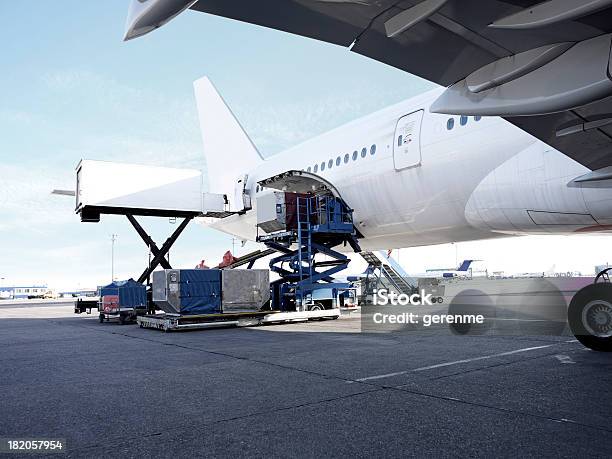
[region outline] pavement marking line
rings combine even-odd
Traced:
[[[562,354],[560,354],[553,356],[557,359],[558,359],[561,364],[574,364],[576,363],[570,356]]]
[[[407,374],[413,372],[417,372],[466,363],[511,355],[547,348],[557,345],[555,344],[525,348],[492,355],[483,356],[438,364],[409,370],[379,375],[356,379],[357,382],[362,382],[387,378]]]

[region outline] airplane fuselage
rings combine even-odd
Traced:
[[[501,118],[495,117],[452,116],[429,113],[429,106],[444,89],[436,89],[340,127],[269,158],[252,170],[241,171],[248,175],[247,188],[255,209],[214,223],[213,227],[246,240],[256,239],[256,197],[273,190],[261,189],[256,182],[288,170],[305,170],[321,176],[333,183],[347,203],[353,208],[356,227],[364,237],[359,244],[366,250],[397,248],[528,234],[563,234],[606,230],[612,221],[612,195],[607,188],[578,186],[569,183],[588,169]]]

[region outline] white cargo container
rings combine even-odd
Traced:
[[[222,212],[224,208],[224,197],[219,195],[203,193],[202,172],[195,169],[174,168],[91,160],[81,160],[77,167],[76,211],[80,213],[84,220],[99,220],[99,213],[123,213],[130,212],[134,214],[159,216],[187,214],[196,215],[212,212]]]

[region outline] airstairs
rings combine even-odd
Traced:
[[[373,290],[378,289],[385,288],[399,293],[410,294],[414,292],[417,285],[417,281],[409,276],[397,262],[383,251],[376,252],[359,252],[363,259],[368,263],[362,296],[366,296],[372,294]]]

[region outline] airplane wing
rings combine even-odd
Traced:
[[[431,109],[439,113],[501,116],[592,170],[612,166],[612,65],[610,52],[612,45],[612,0],[549,0],[545,2],[530,0],[261,0],[133,0],[125,38],[130,39],[155,29],[187,8],[296,34],[348,47],[353,51],[447,87],[446,91]]]

